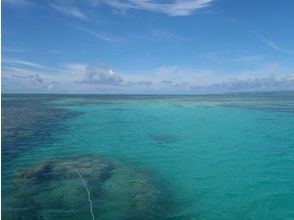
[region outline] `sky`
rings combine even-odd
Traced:
[[[2,0],[2,75],[2,92],[7,93],[108,93],[194,94],[232,92],[294,90],[294,0],[288,0],[122,0]]]

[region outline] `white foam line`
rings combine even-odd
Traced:
[[[80,178],[82,183],[83,183],[84,186],[86,190],[88,195],[88,199],[90,206],[90,213],[92,217],[93,220],[95,220],[95,218],[93,212],[93,206],[92,204],[90,192],[84,179],[80,173],[78,169],[76,169],[76,171]]]

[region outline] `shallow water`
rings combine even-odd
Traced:
[[[16,170],[47,159],[88,153],[123,162],[140,169],[148,171],[168,193],[163,194],[167,209],[164,219],[230,220],[241,219],[277,219],[281,220],[294,219],[294,93],[250,93],[246,94],[206,96],[154,96],[132,95],[128,96],[108,95],[69,96],[63,95],[4,95],[2,102],[2,182],[3,201],[8,200],[10,187]],[[3,207],[4,211],[9,209],[9,207]],[[81,199],[86,199],[84,193]]]

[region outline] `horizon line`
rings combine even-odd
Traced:
[[[237,94],[241,94],[260,93],[282,93],[287,92],[294,93],[294,90],[284,90],[268,91],[264,90],[266,91],[249,91],[229,92],[209,93],[202,93],[196,94],[188,93],[182,94],[184,93],[43,93],[17,92],[11,92],[5,93],[7,92],[1,92],[1,96],[4,95],[105,95],[109,96],[120,95],[125,96],[129,95],[146,96],[146,95],[151,96],[194,96],[213,95],[222,95]]]

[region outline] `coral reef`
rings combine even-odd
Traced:
[[[20,219],[24,220],[31,219],[69,219],[73,220],[88,219],[110,220],[117,219],[134,219],[138,220],[142,219],[162,219],[163,211],[161,204],[162,193],[153,181],[151,175],[147,172],[119,161],[111,160],[106,160],[95,155],[80,155],[62,159],[47,160],[16,172],[10,196],[4,200],[2,215],[3,219]]]

